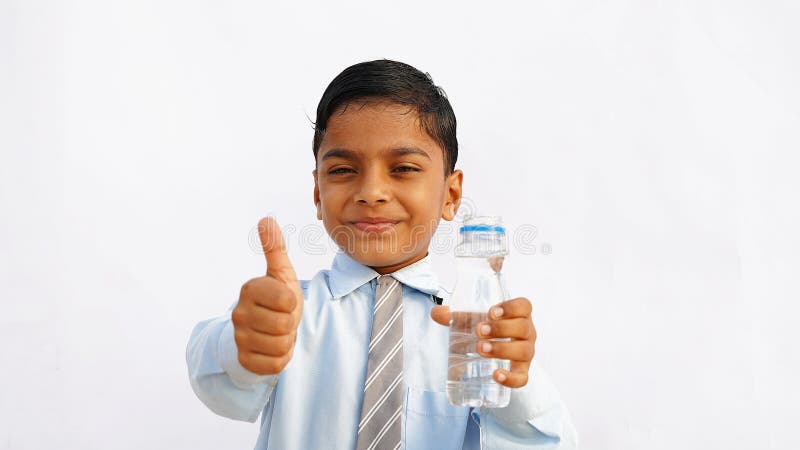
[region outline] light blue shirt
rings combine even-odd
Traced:
[[[305,303],[292,359],[280,374],[264,376],[250,372],[239,364],[230,314],[201,322],[193,330],[187,346],[186,356],[191,386],[201,401],[215,413],[232,419],[254,422],[261,413],[260,432],[255,448],[275,450],[355,449],[366,371],[377,273],[339,250],[330,269],[318,272],[312,279],[300,281]],[[441,288],[427,257],[390,274],[403,284],[403,368],[404,402],[402,428],[402,447],[409,450],[428,449],[571,449],[577,447],[577,436],[568,412],[544,371],[534,363],[531,367],[528,385],[512,391],[510,405],[496,409],[459,407],[450,404],[445,391],[448,356],[448,328],[435,323],[428,314],[433,306],[432,295],[448,299],[449,293]]]

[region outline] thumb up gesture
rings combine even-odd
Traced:
[[[249,280],[242,286],[238,303],[232,313],[232,320],[239,361],[243,367],[252,372],[261,375],[275,374],[281,372],[291,359],[303,307],[303,296],[295,271],[288,257],[285,240],[276,221],[269,216],[260,220],[258,226],[259,235],[267,263],[266,275]]]

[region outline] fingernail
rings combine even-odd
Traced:
[[[481,346],[481,348],[484,353],[488,353],[491,351],[492,347],[493,346],[489,343],[482,343]]]
[[[499,372],[497,376],[497,380],[500,382],[504,382],[507,378],[505,374],[503,372]]]
[[[490,334],[489,333],[491,332],[491,326],[487,324],[484,324],[480,326],[480,333],[485,336]]]
[[[496,307],[491,311],[493,311],[493,315],[496,319],[497,318],[501,317],[504,311],[503,310],[501,307]]]

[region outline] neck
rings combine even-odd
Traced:
[[[373,270],[382,275],[391,273],[401,269],[414,263],[422,259],[429,254],[426,251],[407,260],[400,263],[394,265],[377,267],[375,266],[370,266]]]

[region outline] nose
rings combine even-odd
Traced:
[[[354,200],[358,203],[370,206],[382,203],[386,203],[391,199],[389,182],[378,168],[374,169],[367,169],[364,173],[355,195]]]

